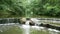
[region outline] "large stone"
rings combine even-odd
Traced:
[[[25,24],[26,20],[26,18],[22,18],[20,19],[21,23],[21,24]]]
[[[36,24],[34,22],[30,20],[29,24],[30,26],[34,26]]]

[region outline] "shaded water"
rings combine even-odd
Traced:
[[[22,24],[16,23],[10,23],[4,24],[0,24],[0,34],[60,34],[60,31],[53,29],[43,27],[39,26],[34,25],[36,26],[31,26],[29,25],[29,21],[26,21],[26,23],[21,25]],[[31,19],[35,22],[37,22],[39,21],[35,19]]]

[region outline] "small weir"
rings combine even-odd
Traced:
[[[17,18],[0,18],[0,24],[11,23],[19,23],[20,21],[19,20],[21,19]]]
[[[59,34],[60,30],[60,27],[59,26],[55,26],[48,24],[41,23],[40,20],[39,20],[36,18],[27,18],[22,20],[18,18],[6,18],[2,19],[1,17],[0,22],[0,28],[1,26],[0,31],[3,32],[4,32],[4,28],[6,30],[13,26],[13,27],[16,26],[17,26],[23,30],[23,34],[31,34],[32,31],[30,30],[35,30],[39,31],[48,32],[50,34]],[[41,33],[40,32],[40,34],[41,34]]]

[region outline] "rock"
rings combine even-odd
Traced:
[[[50,28],[52,26],[49,24],[45,24],[45,27]]]
[[[30,18],[26,18],[26,20],[30,20]]]
[[[60,31],[60,27],[56,26],[58,27],[55,27],[55,29]]]
[[[22,18],[20,19],[21,23],[21,24],[25,24],[26,20],[26,18]]]
[[[30,20],[29,24],[30,26],[34,26],[36,24],[34,22]]]
[[[42,23],[38,26],[43,26],[45,24]]]

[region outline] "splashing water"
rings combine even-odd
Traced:
[[[39,26],[36,25],[35,26],[31,26],[29,24],[30,21],[28,20],[26,22],[26,23],[21,25],[19,23],[7,23],[7,24],[0,24],[0,26],[1,28],[0,28],[0,32],[3,32],[8,29],[7,28],[9,29],[8,27],[12,25],[12,26],[15,25],[15,24],[18,25],[20,28],[23,28],[23,34],[30,34],[31,33],[30,27],[32,29],[38,30],[41,31],[42,30],[42,31],[46,31],[46,28]],[[54,29],[50,29],[50,28],[47,29],[49,31],[50,34],[58,34],[60,31]],[[39,23],[39,20],[36,19],[36,18],[31,18],[31,19],[33,22]],[[1,27],[1,26],[4,26],[4,27]],[[3,29],[6,29],[3,31]],[[10,21],[8,20],[8,22]],[[9,25],[9,26],[8,25]],[[7,26],[8,26],[8,27]],[[6,27],[7,27],[7,28]]]
[[[25,25],[22,25],[23,29],[24,29],[24,33],[22,34],[29,34],[30,30],[29,21],[26,21]]]
[[[26,23],[24,24],[29,25],[29,22],[31,21],[26,21]]]

